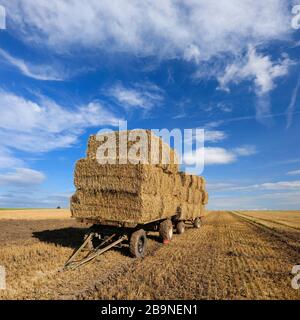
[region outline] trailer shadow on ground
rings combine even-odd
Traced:
[[[34,232],[32,233],[33,237],[38,239],[43,242],[56,244],[65,247],[75,248],[79,247],[82,243],[84,238],[84,236],[88,230],[88,228],[67,227],[67,228],[58,229],[52,230],[46,230]]]

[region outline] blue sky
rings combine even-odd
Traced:
[[[85,156],[87,137],[105,127],[115,128],[119,120],[128,120],[128,128],[181,128],[204,128],[206,132],[204,174],[208,183],[211,209],[300,209],[300,150],[299,145],[300,121],[300,30],[291,27],[297,17],[291,12],[297,1],[277,0],[255,1],[244,0],[218,1],[120,1],[30,0],[24,1],[0,0],[6,11],[6,29],[0,30],[0,207],[46,207],[67,206],[69,197],[73,191],[73,171],[76,160]]]

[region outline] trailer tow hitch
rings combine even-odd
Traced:
[[[96,233],[90,233],[83,243],[79,248],[75,250],[62,269],[64,271],[75,269],[80,267],[95,259],[95,258],[112,248],[122,243],[123,241],[128,240],[128,235],[123,235],[113,234],[102,241],[96,248],[92,249],[87,248],[90,243],[92,243],[93,238],[96,237]],[[88,251],[88,254],[83,255],[83,251]],[[80,259],[80,255],[83,256]]]

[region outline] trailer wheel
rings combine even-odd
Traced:
[[[178,235],[179,234],[180,234],[184,233],[185,229],[185,225],[184,221],[179,221],[181,222],[177,223],[176,227]]]
[[[173,236],[173,226],[171,220],[164,220],[164,221],[160,223],[159,228],[159,232],[160,236],[162,239],[164,243],[170,242]]]
[[[141,229],[137,231],[133,232],[130,238],[129,248],[130,252],[133,257],[140,258],[144,257],[146,251],[146,247],[147,239],[145,231],[142,229]]]
[[[194,221],[194,227],[198,229],[201,227],[201,220],[198,216]]]

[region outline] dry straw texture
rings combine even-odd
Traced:
[[[166,150],[170,152],[172,163],[164,164],[161,148],[159,154],[160,163],[153,165],[140,163],[136,164],[99,164],[97,159],[98,147],[103,147],[106,140],[102,142],[95,136],[91,136],[89,140],[86,159],[81,159],[77,162],[74,175],[74,183],[76,187],[76,192],[71,199],[71,210],[73,217],[82,218],[95,218],[102,222],[107,220],[111,221],[137,223],[145,223],[176,215],[183,220],[191,219],[204,214],[204,206],[209,199],[205,188],[205,179],[202,177],[189,175],[178,171],[178,166],[175,162],[176,154],[169,146],[165,145]],[[164,143],[159,138],[154,136],[147,129],[146,134],[149,140],[157,142],[161,147]],[[119,146],[121,134],[128,138],[128,132],[122,132],[116,135],[116,145]],[[128,142],[129,146],[133,147],[133,142]],[[149,146],[147,153],[151,154]],[[117,159],[121,159],[118,152]]]

